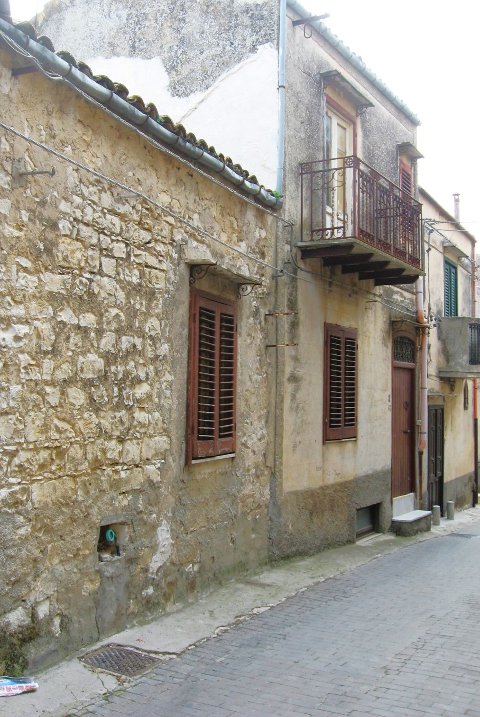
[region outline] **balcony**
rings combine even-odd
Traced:
[[[302,207],[301,218],[302,236],[298,246],[303,258],[321,258],[324,266],[340,266],[343,274],[357,273],[360,280],[374,280],[375,285],[412,284],[423,272],[423,253],[421,227],[421,204],[355,156],[346,157],[301,164],[301,185]]]
[[[438,336],[442,350],[443,358],[442,365],[439,369],[439,376],[443,378],[480,378],[480,319],[468,317],[444,317],[439,321]]]

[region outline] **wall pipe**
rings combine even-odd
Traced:
[[[222,176],[228,181],[258,199],[263,204],[272,208],[279,208],[283,205],[280,200],[259,185],[252,182],[228,167],[224,162],[167,129],[144,113],[137,109],[110,90],[99,84],[41,44],[33,40],[28,36],[0,17],[0,31],[23,50],[28,52],[40,65],[45,71],[53,73],[69,83],[72,87],[91,97],[136,127],[140,128],[154,138],[176,149],[190,159],[197,161],[208,169]]]
[[[419,351],[420,367],[420,423],[418,437],[419,479],[418,496],[419,507],[423,507],[423,459],[427,443],[428,419],[428,387],[427,364],[428,353],[427,349],[428,323],[424,310],[424,300],[423,277],[419,277],[416,282],[416,313],[417,323],[421,325],[419,329],[420,333],[420,347]]]
[[[473,427],[474,449],[474,477],[472,501],[473,508],[478,504],[479,481],[478,458],[478,383],[477,379],[473,379]],[[471,242],[472,247],[471,252],[471,280],[472,302],[472,317],[476,319],[477,311],[476,261],[475,242],[472,237]]]
[[[283,189],[284,159],[285,149],[285,125],[286,103],[286,24],[287,0],[280,0],[279,7],[279,29],[278,52],[278,125],[277,148],[277,177],[276,190],[278,194],[283,195]]]
[[[0,18],[7,21],[7,22],[11,22],[11,15],[10,4],[9,0],[0,0]]]

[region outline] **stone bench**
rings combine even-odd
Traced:
[[[421,532],[425,532],[431,530],[432,515],[431,511],[421,510],[415,510],[399,515],[392,519],[392,529],[398,536],[411,536]]]

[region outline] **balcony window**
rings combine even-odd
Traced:
[[[315,257],[322,258],[325,266],[341,266],[343,273],[358,273],[360,279],[373,279],[376,285],[412,283],[422,273],[423,263],[421,231],[421,205],[410,195],[413,190],[412,177],[404,177],[403,188],[391,182],[354,155],[343,156],[338,142],[337,157],[301,164],[302,216],[302,238],[299,245],[303,258]]]

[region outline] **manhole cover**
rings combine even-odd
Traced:
[[[148,653],[143,652],[132,647],[115,644],[108,644],[98,649],[79,658],[83,662],[91,667],[109,672],[118,675],[129,677],[133,677],[139,675],[155,666],[161,659]]]

